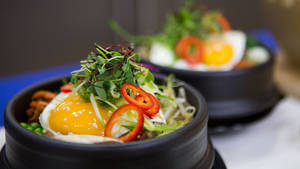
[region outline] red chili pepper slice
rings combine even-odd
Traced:
[[[129,103],[135,105],[144,110],[150,109],[153,105],[153,102],[148,94],[142,89],[132,84],[128,83],[121,85],[121,93],[125,100]],[[140,102],[135,99],[135,97],[138,95],[136,94],[140,94],[137,96],[142,97],[143,97],[144,101],[145,102]],[[129,95],[128,96],[127,90],[131,90],[133,92],[134,96],[134,98]]]
[[[187,61],[188,63],[192,65],[201,63],[203,61],[204,51],[204,46],[200,38],[193,36],[186,36],[179,40],[175,48],[176,54]],[[193,45],[194,49],[191,53],[191,48]]]
[[[72,92],[72,89],[74,85],[70,83],[68,84],[66,84],[61,87],[61,91],[64,93],[67,93]]]
[[[127,104],[117,109],[112,115],[106,125],[106,127],[104,133],[105,137],[112,137],[111,132],[114,126],[118,121],[118,118],[122,116],[125,113],[129,111],[134,111],[138,114],[137,123],[134,129],[125,135],[119,138],[118,139],[124,142],[128,142],[136,139],[142,130],[144,125],[144,119],[143,112],[140,108],[136,106],[131,104]]]
[[[153,102],[154,103],[153,107],[149,109],[144,111],[144,114],[148,116],[149,117],[153,117],[159,112],[160,108],[160,103],[156,97],[149,93],[148,94]],[[136,100],[140,102],[144,102],[144,101],[143,97],[139,96],[138,97],[137,95]]]

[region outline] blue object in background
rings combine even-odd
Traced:
[[[67,65],[51,69],[37,71],[9,77],[0,78],[0,91],[1,95],[0,100],[0,126],[3,126],[3,113],[6,106],[8,102],[16,93],[29,86],[37,82],[58,76],[70,74],[70,72],[74,70],[79,69],[79,65],[75,64],[73,65]],[[268,47],[272,52],[277,53],[278,49],[278,46],[276,41],[270,30],[265,29],[261,29],[259,30],[255,30],[250,32],[249,34],[256,38],[258,41]]]
[[[262,29],[258,30],[254,30],[249,32],[249,34],[253,36],[255,38],[262,44],[266,46],[268,48],[275,54],[278,52],[279,48],[279,47],[275,38],[271,31],[267,29]]]
[[[79,69],[79,65],[78,64],[74,65],[67,65],[55,68],[37,71],[28,73],[24,73],[24,74],[6,77],[1,77],[0,80],[0,91],[1,95],[0,100],[0,126],[3,126],[3,114],[6,106],[9,100],[17,93],[23,89],[35,83],[51,78],[59,76],[66,75],[70,74],[71,71]]]

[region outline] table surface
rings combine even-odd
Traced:
[[[213,143],[220,153],[229,169],[300,169],[300,100],[293,97],[286,97],[275,107],[270,115],[261,120],[244,127],[239,130],[212,136]]]

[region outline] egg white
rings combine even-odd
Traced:
[[[52,132],[52,130],[50,130],[49,125],[49,117],[50,115],[52,110],[53,110],[68,97],[71,93],[59,93],[46,107],[40,115],[39,117],[39,121],[42,127]]]
[[[184,59],[180,59],[174,64],[174,68],[181,69],[186,69],[196,71],[206,71],[208,70],[207,65],[202,63],[200,64],[193,65],[189,65]]]
[[[246,41],[247,37],[245,33],[241,31],[229,31],[224,33],[224,39],[229,43],[230,43],[233,48],[233,58],[230,65],[231,67],[232,68],[241,61],[244,55],[245,50],[246,46]]]
[[[179,59],[179,61],[178,59],[174,65],[174,68],[181,69],[190,69],[189,65],[185,60],[181,59]]]

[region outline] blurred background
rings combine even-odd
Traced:
[[[133,34],[151,34],[159,31],[164,21],[166,13],[174,11],[180,7],[185,0],[50,0],[46,1],[36,0],[1,0],[0,5],[0,60],[0,127],[3,126],[3,113],[8,100],[19,91],[35,82],[55,76],[68,73],[79,67],[78,62],[86,57],[96,41],[103,46],[121,42],[120,38],[108,27],[107,22],[110,18],[116,19],[120,25]],[[247,32],[263,32],[275,38],[280,47],[276,52],[275,79],[277,85],[287,97],[279,105],[272,114],[264,121],[259,122],[244,131],[244,136],[240,133],[230,133],[226,135],[217,135],[212,138],[216,146],[224,156],[227,164],[238,169],[251,169],[256,168],[263,169],[270,168],[277,169],[288,168],[292,169],[299,168],[300,137],[299,130],[299,118],[300,100],[289,95],[300,97],[300,24],[299,20],[300,14],[300,0],[196,0],[200,8],[216,9],[222,11],[230,22],[234,29],[241,29]],[[0,148],[4,143],[4,132],[0,129]],[[269,143],[273,141],[277,143],[276,146]],[[271,168],[269,164],[274,164]]]
[[[0,69],[0,76],[8,76],[35,70],[44,69],[77,62],[86,56],[93,46],[94,41],[103,44],[109,44],[120,41],[110,29],[107,25],[108,18],[114,18],[131,33],[140,34],[147,34],[157,32],[164,21],[166,13],[175,10],[183,4],[184,0],[84,0],[56,0],[48,1],[30,0],[24,1],[20,0],[0,1],[0,18],[1,22],[0,33],[0,55],[2,62]],[[262,15],[264,9],[261,0],[199,0],[198,6],[222,10],[236,29],[250,30],[268,27]]]
[[[120,43],[120,39],[116,35],[107,25],[107,20],[113,18],[117,20],[120,25],[133,34],[150,34],[159,31],[165,19],[166,13],[174,11],[183,4],[184,0],[87,0],[83,1],[77,0],[55,0],[49,1],[29,0],[25,1],[19,0],[14,0],[10,1],[0,1],[0,49],[1,53],[0,80],[0,84],[9,77],[30,72],[34,72],[49,68],[65,66],[71,64],[74,66],[80,60],[86,56],[93,46],[95,41],[102,45],[108,45],[114,43]],[[300,23],[298,20],[300,13],[300,0],[295,0],[197,0],[197,4],[202,8],[215,9],[222,11],[229,20],[234,29],[241,29],[247,32],[255,30],[265,30],[273,35],[282,48],[278,54],[282,56],[278,59],[275,73],[275,79],[283,92],[300,97],[300,88],[298,87],[300,83],[300,49],[298,45],[300,42]]]
[[[35,82],[55,76],[68,73],[73,70],[79,67],[78,62],[87,56],[93,45],[96,42],[102,45],[109,45],[122,42],[120,38],[110,29],[107,23],[109,19],[115,19],[126,30],[133,34],[140,35],[158,32],[163,24],[167,13],[176,11],[180,6],[184,4],[185,0],[87,0],[83,1],[77,0],[55,0],[49,1],[29,0],[25,1],[19,0],[14,0],[10,1],[0,1],[0,49],[1,53],[0,80],[0,93],[5,96],[0,99],[0,107],[3,111],[6,104],[12,96],[23,88]],[[227,17],[234,29],[241,29],[248,33],[259,32],[258,37],[263,37],[263,40],[267,32],[267,40],[271,35],[271,40],[275,41],[275,49],[277,42],[280,46],[280,50],[275,51],[277,56],[275,70],[275,80],[281,91],[286,94],[300,97],[300,49],[297,44],[300,44],[300,23],[298,20],[300,13],[300,0],[200,0],[196,0],[199,8],[203,8],[220,10]],[[17,79],[22,79],[22,83],[16,83]],[[0,126],[2,117],[0,115]]]

